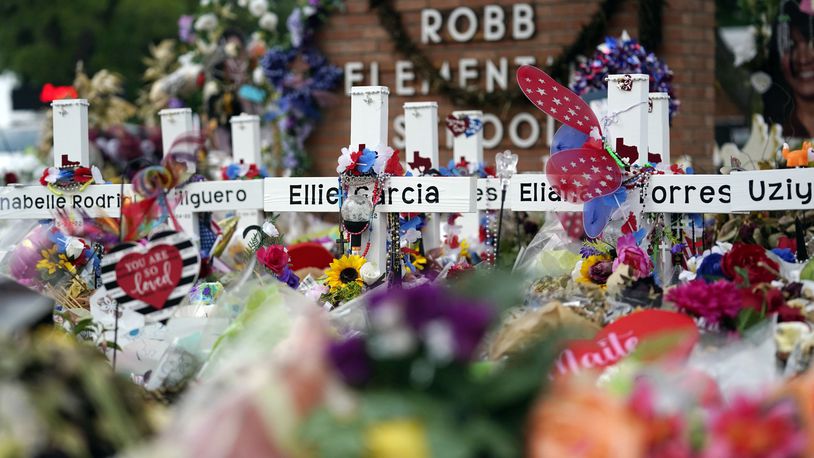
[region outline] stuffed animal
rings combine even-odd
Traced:
[[[789,147],[787,143],[783,144],[782,154],[786,161],[788,167],[807,167],[810,161],[814,160],[814,149],[809,141],[803,141],[801,149],[790,151]]]

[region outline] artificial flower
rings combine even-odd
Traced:
[[[373,458],[427,458],[431,456],[425,427],[415,419],[394,419],[385,421],[379,421],[370,426],[365,433],[366,457]]]
[[[362,385],[370,379],[373,370],[370,357],[367,352],[365,340],[359,335],[350,337],[338,342],[331,343],[328,350],[328,355],[329,359],[345,383],[354,386],[358,386]]]
[[[356,147],[352,146],[347,148],[343,147],[341,150],[341,154],[338,160],[337,171],[340,174],[354,169],[359,158],[361,154]]]
[[[270,31],[275,31],[277,27],[278,22],[278,18],[276,14],[272,12],[267,12],[263,14],[259,21],[260,28]]]
[[[59,269],[59,265],[54,262],[52,258],[56,255],[57,248],[55,244],[49,249],[45,249],[41,250],[40,254],[42,259],[39,260],[36,265],[36,269],[45,271],[48,275],[52,275]]]
[[[605,284],[607,280],[613,271],[612,267],[613,263],[609,260],[605,260],[596,263],[590,266],[588,275],[590,280],[594,283],[599,284]]]
[[[413,273],[415,273],[419,270],[423,270],[427,262],[426,257],[422,256],[418,251],[406,248],[403,248],[402,251],[404,253],[405,263],[408,269]]]
[[[248,7],[249,11],[253,16],[257,17],[261,17],[267,12],[268,8],[268,0],[251,0]]]
[[[286,265],[283,269],[281,273],[277,275],[278,280],[282,282],[287,284],[291,288],[295,289],[300,285],[300,280],[298,276]]]
[[[726,277],[733,280],[737,283],[743,283],[747,281],[751,285],[777,280],[779,267],[778,263],[768,257],[765,249],[758,245],[738,242],[734,244],[731,251],[725,254],[721,262],[721,267]],[[745,273],[745,278],[741,273]]]
[[[794,252],[789,248],[775,248],[770,251],[786,262],[792,263],[796,262],[796,256]]]
[[[801,456],[806,447],[808,440],[799,420],[799,414],[790,399],[767,403],[737,395],[730,404],[711,412],[708,428],[708,438],[703,457],[730,458],[756,458],[760,457],[789,458]]]
[[[365,262],[362,266],[360,270],[360,274],[364,283],[368,285],[372,285],[375,282],[382,276],[375,262]]]
[[[262,228],[263,233],[272,238],[277,237],[280,235],[279,231],[274,224],[270,221],[267,221],[263,223]]]
[[[696,274],[701,276],[702,279],[708,282],[719,280],[725,276],[721,267],[721,262],[723,258],[723,255],[719,253],[710,253],[709,255],[705,256],[696,270]]]
[[[377,156],[376,151],[368,148],[364,148],[357,160],[355,166],[355,171],[362,174],[367,174],[372,170],[376,160]]]
[[[194,40],[193,24],[194,20],[194,16],[190,15],[181,15],[178,20],[178,32],[179,38],[182,42],[187,43],[192,43]]]
[[[327,276],[327,282],[332,291],[354,282],[363,287],[363,282],[360,271],[362,267],[366,262],[365,258],[357,255],[345,255],[338,259],[334,259],[329,266],[326,272]]]
[[[409,228],[403,233],[402,237],[405,241],[411,244],[415,242],[423,236],[420,231],[414,228]]]
[[[725,319],[734,319],[742,309],[741,294],[736,285],[731,282],[724,280],[708,283],[701,280],[696,280],[674,287],[667,292],[666,300],[676,305],[679,309],[699,318],[703,318],[710,324],[718,324]]]
[[[262,247],[256,251],[257,260],[276,275],[281,275],[290,262],[290,258],[286,249],[281,245],[272,245],[268,246]]]
[[[380,145],[375,148],[378,153],[376,160],[375,160],[373,169],[376,174],[380,174],[384,172],[387,164],[390,159],[394,154],[395,150],[388,146]]]
[[[581,261],[579,265],[579,274],[578,281],[585,283],[589,283],[604,284],[611,272],[608,272],[608,275],[604,277],[601,282],[595,282],[591,277],[591,269],[596,265],[600,263],[609,262],[611,258],[608,255],[602,254],[591,255]],[[607,267],[604,264],[602,268]],[[598,277],[600,275],[594,275]]]
[[[213,31],[218,25],[218,19],[214,13],[206,13],[197,18],[194,24],[195,30],[200,31]]]
[[[49,167],[44,170],[43,174],[40,179],[40,183],[44,186],[48,184],[53,184],[57,182],[60,172],[59,168],[53,167]]]
[[[399,154],[398,150],[395,150],[388,160],[385,166],[385,173],[394,176],[400,176],[404,175],[404,170],[399,160]]]
[[[614,271],[621,264],[628,265],[631,269],[631,274],[636,278],[643,278],[651,275],[653,268],[653,263],[649,256],[637,245],[633,234],[628,234],[619,238],[617,242],[617,256],[613,264]]]

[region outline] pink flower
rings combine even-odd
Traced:
[[[807,438],[799,420],[799,413],[791,400],[782,400],[778,402],[765,403],[738,395],[731,404],[716,411],[711,412],[708,426],[709,434],[703,457],[730,458],[788,458],[802,456],[807,444]]]
[[[694,316],[702,318],[712,324],[718,324],[725,318],[735,318],[742,308],[741,294],[737,287],[734,283],[724,280],[708,283],[702,280],[695,280],[688,283],[674,287],[668,291],[666,297],[667,301],[674,303],[678,308]]]
[[[632,274],[639,278],[643,278],[649,276],[653,269],[653,264],[650,258],[636,243],[633,234],[628,234],[618,239],[617,244],[617,251],[618,255],[613,264],[614,271],[622,264],[629,266]]]

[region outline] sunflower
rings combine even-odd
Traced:
[[[363,283],[360,272],[361,267],[367,262],[364,258],[356,255],[345,255],[338,259],[334,259],[326,271],[327,277],[327,285],[334,291],[350,283],[355,282],[363,287]]]

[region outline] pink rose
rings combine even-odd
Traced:
[[[633,275],[637,278],[643,278],[649,276],[653,268],[653,264],[648,254],[641,249],[635,242],[634,234],[629,234],[620,238],[617,243],[617,257],[614,261],[613,266],[614,271],[622,264],[629,266]]]
[[[290,261],[289,255],[286,249],[281,245],[271,245],[266,247],[262,247],[256,251],[257,260],[276,275],[281,275],[283,271]]]

